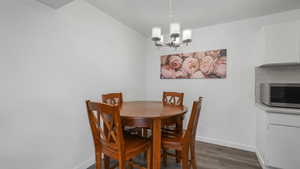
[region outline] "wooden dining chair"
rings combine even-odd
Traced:
[[[163,92],[163,97],[162,101],[165,106],[174,106],[183,107],[183,103],[184,93],[170,92]],[[173,129],[177,129],[182,130],[178,128],[180,128],[182,126],[183,118],[179,119],[177,118],[173,118],[175,119],[170,119],[163,121],[163,128],[168,128],[173,127]]]
[[[163,95],[162,102],[164,106],[174,106],[183,107],[183,101],[184,93],[172,92],[163,92]],[[171,118],[162,121],[162,130],[177,130],[180,128],[182,128],[183,119],[181,116],[179,120],[177,116],[176,118]],[[143,128],[143,132],[142,130],[143,136],[147,136],[148,134],[147,129],[149,128]]]
[[[171,149],[176,150],[181,152],[181,158],[182,168],[185,169],[189,169],[192,167],[193,169],[197,169],[195,150],[195,140],[198,123],[202,104],[202,98],[201,96],[198,100],[193,102],[193,106],[192,110],[187,129],[185,130],[180,134],[176,133],[177,132],[172,133],[168,132],[169,133],[162,133],[162,146],[163,150],[167,150]],[[166,165],[167,161],[167,157],[168,155],[173,156],[177,156],[174,154],[168,153],[167,151],[163,151],[163,160]],[[189,159],[189,152],[191,156],[191,159]]]
[[[123,135],[122,125],[121,123],[119,107],[115,105],[110,105],[96,102],[86,101],[86,103],[89,121],[92,132],[95,148],[96,169],[101,169],[102,167],[101,163],[103,153],[105,158],[107,157],[112,158],[118,161],[118,165],[111,167],[109,165],[109,161],[104,163],[105,169],[109,169],[114,168],[118,166],[121,169],[125,169],[126,161],[128,161],[128,165],[132,168],[136,168],[145,169],[145,168],[133,163],[132,158],[144,152],[147,152],[147,168],[150,169],[151,167],[151,141],[148,139],[141,138],[137,136]]]
[[[106,94],[103,94],[102,97],[102,101],[107,104],[118,105],[122,105],[123,103],[123,97],[122,93],[110,93]]]
[[[165,106],[172,106],[183,107],[184,93],[174,92],[163,92],[163,94],[162,101]],[[182,116],[180,117],[171,118],[162,121],[162,131],[167,132],[178,132],[178,133],[182,132],[182,129],[184,117]],[[176,161],[178,164],[180,161],[180,154],[177,150],[176,152],[177,156]]]
[[[163,92],[163,96],[162,101],[164,105],[180,106],[183,106],[183,103],[184,93],[172,92]]]
[[[102,97],[102,101],[107,104],[116,105],[121,106],[123,103],[123,94],[121,93],[110,93],[106,94],[103,94]],[[138,128],[134,127],[123,126],[123,128],[126,133],[135,134],[141,136],[143,136],[142,131],[143,133],[143,129],[142,128]]]
[[[163,100],[162,98],[163,105],[168,106],[174,106],[183,107],[183,105],[184,93],[172,92],[163,92]],[[163,128],[168,128],[173,127],[173,128],[177,126],[175,125],[180,125],[176,127],[180,127],[182,125],[183,119],[180,119],[176,118],[174,119],[169,119],[163,122]]]

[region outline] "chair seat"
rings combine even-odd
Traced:
[[[151,145],[151,140],[134,135],[130,135],[126,134],[125,136],[124,134],[124,138],[125,146],[124,144],[125,150],[125,154],[126,160],[128,160],[135,156],[136,156],[142,152],[145,152]],[[103,151],[108,153],[107,154],[114,159],[118,159],[119,152],[117,147],[103,147]]]
[[[183,136],[185,132],[184,130],[182,134],[171,133],[169,132],[162,132],[162,144],[163,148],[168,149],[182,150],[182,146]]]
[[[139,136],[126,135],[124,139],[125,139],[125,148],[126,154],[129,154],[141,149],[145,148],[145,149],[149,146],[151,146],[151,141],[148,139],[139,137]]]

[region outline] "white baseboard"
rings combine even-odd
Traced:
[[[94,157],[91,158],[83,162],[77,166],[72,169],[86,169],[95,163],[95,161]]]
[[[200,141],[214,144],[223,146],[235,148],[248,151],[255,152],[256,152],[256,147],[250,146],[249,145],[245,145],[238,143],[227,141],[218,139],[205,137],[197,136],[196,139],[198,141]]]

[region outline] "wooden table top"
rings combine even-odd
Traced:
[[[182,107],[169,106],[163,105],[161,101],[133,101],[131,102],[124,102],[121,107],[120,109],[120,113],[121,117],[130,118],[134,118],[138,119],[145,118],[155,119],[156,118],[161,118],[161,119],[179,115],[181,115],[187,112],[187,107],[184,106]]]

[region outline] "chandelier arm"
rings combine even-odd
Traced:
[[[188,46],[190,44],[188,43],[181,42],[176,44],[169,42],[165,42],[163,43],[155,43],[155,46],[159,47],[157,48],[164,47],[168,47],[176,49],[185,45],[186,46]]]

